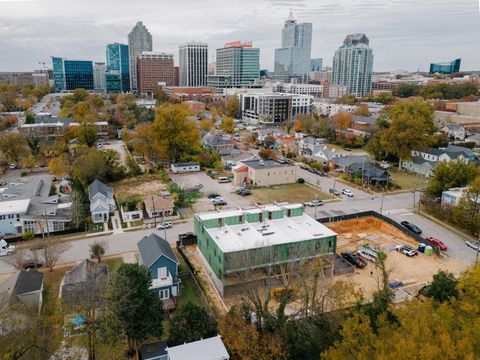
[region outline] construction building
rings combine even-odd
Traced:
[[[198,240],[198,252],[213,282],[223,296],[225,287],[231,283],[227,280],[231,276],[235,277],[248,271],[271,268],[284,264],[293,263],[335,253],[336,249],[336,233],[306,214],[303,204],[286,204],[282,205],[269,205],[247,209],[196,214],[194,218],[194,230]]]

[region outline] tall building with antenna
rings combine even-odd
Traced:
[[[145,26],[142,21],[138,21],[128,36],[128,47],[129,55],[130,71],[130,75],[131,91],[137,91],[138,86],[137,75],[137,67],[138,57],[144,52],[152,52],[152,35]]]

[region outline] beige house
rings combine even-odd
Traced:
[[[296,166],[286,163],[281,163],[275,160],[245,160],[238,163],[239,165],[233,170],[234,176],[234,185],[239,186],[251,185],[256,186],[269,186],[283,184],[295,183],[297,180]]]
[[[174,202],[172,196],[154,195],[152,196],[145,196],[144,201],[145,209],[147,213],[149,218],[155,218],[153,217],[159,218],[172,216],[174,212]]]

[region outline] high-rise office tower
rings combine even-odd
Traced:
[[[94,77],[93,62],[84,60],[69,60],[58,57],[52,57],[52,63],[54,83],[55,92],[73,91],[78,88],[82,88],[88,90],[94,90]]]
[[[206,82],[208,70],[208,44],[199,42],[190,42],[179,47],[179,80],[180,86],[191,86],[195,87],[200,86],[206,86]]]
[[[138,56],[140,56],[142,52],[152,52],[152,36],[148,30],[144,25],[143,22],[139,21],[128,35],[129,58],[130,66],[130,82],[132,91],[137,91],[137,62]]]
[[[166,86],[173,86],[175,83],[175,71],[173,55],[169,54],[152,52],[143,52],[138,58],[137,62],[138,74],[138,93],[152,95],[159,86],[159,83],[165,83]]]
[[[105,93],[106,91],[106,77],[107,67],[105,63],[101,62],[95,62],[93,66],[94,74],[94,91],[100,93]]]
[[[284,25],[282,32],[282,37],[281,48],[275,49],[275,56],[274,71],[276,79],[287,81],[296,78],[301,81],[307,82],[310,70],[311,43],[312,41],[312,23],[297,23],[291,11],[290,14]]]
[[[350,34],[345,39],[342,45],[336,51],[333,60],[331,86],[347,86],[347,92],[358,97],[362,97],[371,92],[372,84],[373,60],[373,52],[369,45],[369,38],[364,34]]]
[[[310,72],[318,72],[322,71],[323,63],[323,59],[321,58],[310,59]]]
[[[112,78],[114,74],[120,77],[120,92],[129,92],[131,88],[130,79],[129,47],[126,44],[115,43],[106,45],[106,51],[107,69]]]
[[[251,42],[245,42],[236,41],[228,43],[222,48],[216,50],[216,76],[228,78],[230,87],[239,87],[251,84],[259,77],[260,67],[259,61],[260,51],[258,48],[253,48]]]

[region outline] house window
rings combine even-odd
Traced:
[[[161,267],[159,268],[158,269],[158,278],[163,279],[167,277],[167,268],[165,267]]]
[[[160,299],[164,300],[165,299],[169,299],[170,295],[170,290],[168,289],[161,289],[163,290],[159,290],[159,295]]]

